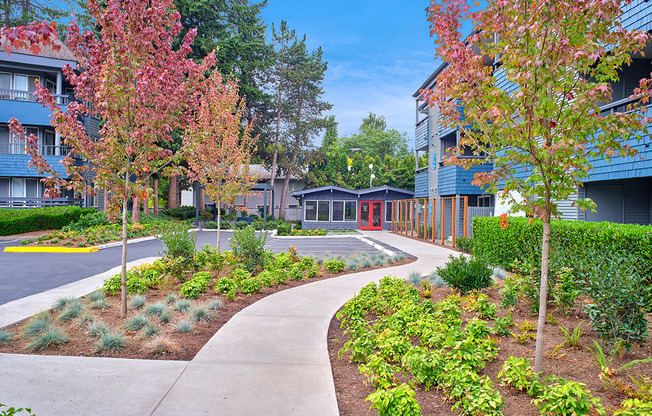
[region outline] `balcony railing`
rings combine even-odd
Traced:
[[[0,99],[7,100],[22,101],[33,102],[37,102],[36,96],[34,92],[25,91],[9,89],[0,89]],[[56,99],[58,104],[63,105],[68,105],[73,99],[68,95],[62,95],[52,94],[55,99]]]
[[[46,207],[63,206],[83,206],[84,199],[60,198],[45,198],[27,197],[29,198],[21,197],[4,197],[0,196],[0,208],[11,208],[15,209],[34,208]]]
[[[43,145],[39,145],[39,154],[46,156],[64,156],[69,153],[71,148],[67,146]],[[28,154],[24,143],[0,143],[0,154]]]

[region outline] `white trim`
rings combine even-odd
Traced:
[[[358,200],[331,200],[331,222],[346,223],[358,223]],[[334,217],[334,204],[339,202],[343,203],[342,212],[342,220],[336,220]],[[353,204],[355,211],[355,218],[347,220],[346,217],[346,206],[347,202]]]
[[[332,214],[331,201],[329,200],[308,200],[310,201],[305,201],[304,205],[303,214],[303,221],[310,222],[331,222],[331,212]],[[319,219],[319,208],[320,202],[323,203],[325,202],[328,203],[328,220],[323,221]],[[306,218],[307,208],[307,204],[310,202],[315,202],[316,206],[315,207],[315,218],[314,220]]]

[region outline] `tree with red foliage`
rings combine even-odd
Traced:
[[[217,249],[220,249],[221,205],[239,195],[249,195],[251,186],[256,183],[257,178],[249,174],[249,165],[257,138],[250,136],[251,124],[244,124],[245,106],[244,100],[240,101],[237,85],[232,82],[224,82],[219,72],[214,71],[206,84],[206,91],[201,91],[197,98],[199,103],[185,131],[184,140],[184,154],[189,166],[189,176],[203,184],[206,193],[217,205],[218,218]]]
[[[540,299],[535,362],[535,373],[542,370],[551,217],[559,214],[557,203],[576,193],[591,169],[592,160],[635,155],[636,151],[623,143],[623,139],[638,138],[645,132],[647,121],[641,112],[631,111],[602,115],[599,106],[611,99],[611,83],[617,81],[621,70],[644,48],[650,37],[646,32],[625,30],[620,26],[621,0],[492,0],[485,9],[474,12],[465,0],[445,0],[440,4],[434,0],[429,9],[429,19],[438,54],[448,65],[438,76],[436,90],[425,93],[430,95],[430,105],[438,107],[445,124],[459,128],[461,135],[458,146],[448,151],[447,162],[467,168],[474,164],[485,163],[486,159],[465,157],[471,150],[476,156],[485,155],[493,162],[494,170],[475,174],[474,184],[485,186],[511,202],[512,209],[537,216],[543,220]],[[463,39],[460,32],[462,22],[467,19],[476,25],[470,37]],[[595,205],[590,199],[579,199],[576,204],[583,209],[593,209]],[[632,101],[633,111],[641,102]],[[506,81],[499,85],[497,75]],[[503,217],[500,225],[508,226]]]
[[[58,51],[61,47],[56,30],[56,22],[49,23],[45,22],[39,23],[35,21],[27,25],[11,28],[4,27],[0,28],[0,36],[2,46],[8,55],[10,55],[12,46],[17,49],[23,48],[28,49],[36,55],[39,54],[42,46],[52,46],[53,49]]]
[[[173,38],[181,29],[178,12],[173,10],[173,0],[107,0],[104,7],[96,0],[89,0],[88,9],[101,31],[99,38],[90,32],[82,32],[74,22],[69,25],[67,41],[78,62],[77,70],[68,65],[63,70],[79,101],[72,102],[65,109],[60,107],[48,91],[42,85],[37,88],[38,100],[52,111],[52,124],[62,136],[62,144],[71,149],[63,162],[70,178],[57,177],[38,151],[36,136],[26,137],[19,122],[13,118],[10,123],[11,132],[26,139],[32,159],[31,164],[41,172],[50,174],[46,181],[50,188],[47,194],[52,195],[64,188],[80,193],[90,192],[87,179],[91,177],[98,186],[113,191],[109,209],[115,212],[122,210],[122,315],[126,317],[126,293],[127,223],[128,201],[134,193],[142,198],[149,194],[149,177],[173,161],[172,152],[160,146],[169,141],[173,130],[184,126],[187,109],[195,104],[191,98],[194,92],[205,80],[204,73],[215,64],[214,55],[209,55],[200,66],[187,58],[195,31],[190,31],[177,51],[172,49]],[[93,139],[87,133],[81,120],[91,114],[100,116],[104,122],[100,132],[101,139]],[[79,156],[89,162],[81,165],[74,162]]]

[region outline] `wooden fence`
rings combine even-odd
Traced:
[[[392,231],[412,237],[420,238],[442,244],[449,242],[454,248],[457,237],[467,237],[470,220],[468,213],[468,196],[452,197],[418,198],[406,200],[397,200],[392,202]]]

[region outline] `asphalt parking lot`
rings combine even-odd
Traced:
[[[121,247],[107,248],[94,253],[67,254],[55,253],[5,253],[1,251],[4,247],[20,245],[20,241],[0,241],[0,304],[2,304],[51,289],[101,273],[121,264]],[[321,256],[326,254],[341,255],[360,252],[377,253],[377,249],[353,236],[349,237],[325,238],[318,237],[302,238],[285,237],[281,238],[268,237],[266,247],[276,253],[286,251],[290,245],[294,246],[301,255]],[[166,249],[162,241],[156,239],[128,245],[128,261],[160,255]],[[207,244],[216,246],[217,231],[199,231],[197,235],[197,247],[200,248]],[[231,232],[221,232],[221,249],[226,250],[230,248],[228,240],[234,234]]]

